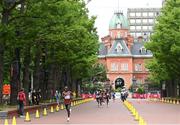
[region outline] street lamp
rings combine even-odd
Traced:
[[[135,89],[137,84],[136,81],[137,81],[135,77],[132,79],[132,81],[133,85],[132,83],[133,93],[135,90],[133,89]]]

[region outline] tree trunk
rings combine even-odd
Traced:
[[[173,78],[171,81],[172,86],[171,91],[172,94],[171,97],[175,97],[175,80]]]
[[[52,96],[51,93],[52,95],[51,91],[54,91],[54,86],[53,88],[54,84],[53,86],[54,82],[53,79],[54,75],[53,77],[54,73],[53,75],[54,69],[54,64],[49,64],[48,73],[48,77],[47,88],[48,96],[47,94],[48,99]]]
[[[13,72],[11,80],[11,93],[10,100],[11,104],[17,104],[17,97],[18,91],[19,91],[21,87],[20,80],[20,49],[16,48],[15,51],[15,58],[12,64],[12,68]]]
[[[40,77],[42,72],[41,71],[40,61],[41,55],[41,51],[38,43],[37,47],[37,51],[35,57],[35,61],[34,59],[35,63],[34,72],[33,76],[34,74],[33,79],[34,80],[33,83],[34,84],[33,87],[34,91],[35,90],[39,89],[40,85]]]
[[[23,65],[24,65],[23,72],[23,78],[22,82],[24,90],[25,90],[26,96],[27,96],[30,89],[30,64],[31,60],[30,53],[30,47],[28,47],[26,52],[25,55]]]
[[[4,75],[3,77],[4,67],[4,54],[5,42],[4,41],[0,41],[0,104],[2,101],[2,91],[3,83],[3,79]],[[2,18],[1,23],[3,25],[7,25],[8,23],[10,12],[5,9],[4,8],[1,14],[2,16],[1,20]],[[0,37],[2,37],[1,35]]]
[[[3,87],[3,68],[4,68],[4,65],[3,65],[4,63],[3,60],[4,60],[4,48],[3,45],[0,43],[0,103],[2,102],[2,87]],[[1,42],[1,41],[0,41]]]

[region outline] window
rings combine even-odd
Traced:
[[[147,23],[147,19],[143,19],[143,21],[142,19],[143,23]]]
[[[148,30],[152,30],[152,26],[147,27],[150,29]]]
[[[143,30],[147,30],[149,28],[147,26],[143,26]]]
[[[140,48],[139,52],[142,54],[146,54],[147,52],[147,50],[144,46]]]
[[[153,19],[149,19],[149,23],[153,23]]]
[[[141,13],[136,13],[136,16],[141,16]]]
[[[135,64],[135,71],[142,71],[142,65],[140,64]]]
[[[147,12],[143,12],[143,14],[142,15],[146,17],[147,16]]]
[[[111,32],[111,37],[113,37],[113,32]]]
[[[118,29],[122,28],[122,24],[121,23],[117,23],[117,28],[120,28]]]
[[[141,30],[141,26],[136,26],[137,31],[138,30]]]
[[[137,38],[138,37],[143,35],[140,33],[136,33]]]
[[[141,23],[141,19],[137,19],[136,22],[137,23]]]
[[[135,13],[130,13],[130,16],[135,16]]]
[[[118,43],[115,49],[117,53],[124,51],[123,50],[123,48],[121,44],[119,43]]]
[[[128,64],[126,63],[122,63],[121,66],[121,70],[124,71],[128,71]]]
[[[135,23],[135,21],[136,20],[132,19],[131,18],[130,23]]]
[[[135,33],[129,33],[134,37],[135,37]]]
[[[149,16],[153,16],[154,15],[153,12],[149,12]]]
[[[111,71],[118,71],[118,64],[116,63],[111,63]]]
[[[117,38],[121,38],[121,35],[119,31],[118,30],[117,37]]]
[[[128,34],[127,32],[124,33],[125,35],[126,38]]]
[[[133,30],[135,29],[135,26],[130,26],[130,29]]]

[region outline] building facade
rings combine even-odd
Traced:
[[[130,33],[133,37],[134,35],[134,37],[136,41],[139,36],[143,36],[144,39],[148,41],[153,31],[153,28],[156,18],[160,13],[160,8],[130,8],[129,10],[128,8],[127,15],[130,27]]]
[[[104,64],[107,70],[107,76],[110,81],[110,83],[114,88],[115,84],[114,85],[115,81],[119,78],[123,79],[125,81],[125,85],[128,89],[132,84],[134,80],[137,84],[144,84],[146,80],[148,75],[148,71],[145,67],[145,63],[147,59],[148,60],[152,58],[152,53],[144,47],[144,43],[146,42],[143,37],[139,37],[137,42],[135,41],[133,36],[130,34],[129,29],[129,24],[127,18],[120,12],[116,12],[118,13],[115,13],[110,21],[109,26],[109,35],[106,36],[102,38],[102,42],[100,44],[98,59],[99,59],[99,63]]]

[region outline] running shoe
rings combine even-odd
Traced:
[[[70,121],[70,117],[68,117],[67,120],[68,123]]]

